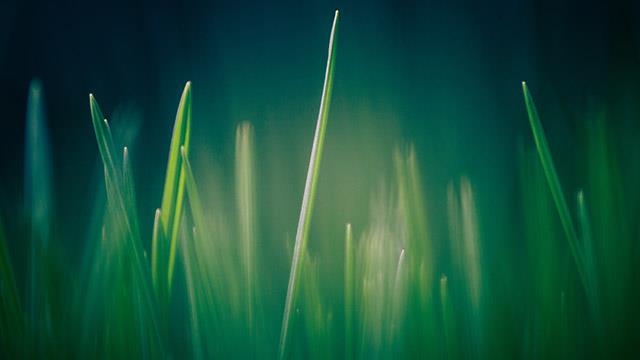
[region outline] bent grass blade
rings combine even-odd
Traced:
[[[529,120],[536,146],[546,179],[559,215],[563,229],[567,238],[581,281],[586,291],[588,292],[588,285],[585,276],[583,263],[577,248],[578,239],[576,230],[554,165],[545,134],[543,129],[532,97],[525,82],[522,82],[522,87]]]

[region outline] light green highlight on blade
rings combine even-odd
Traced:
[[[129,257],[132,272],[131,278],[136,288],[140,290],[145,304],[142,308],[147,313],[148,323],[147,327],[150,338],[157,346],[162,347],[162,341],[159,328],[156,304],[156,299],[153,295],[153,287],[147,261],[144,258],[144,252],[137,226],[137,217],[135,213],[135,193],[127,148],[123,152],[123,168],[116,166],[117,159],[112,134],[107,121],[104,117],[97,102],[92,94],[90,94],[90,105],[92,121],[104,169],[107,204],[105,215],[105,229],[108,225],[109,234],[116,239],[121,239],[122,243],[112,241],[108,243],[113,251],[123,250]]]
[[[279,349],[279,357],[284,359],[289,333],[291,311],[294,305],[302,259],[306,246],[314,200],[324,140],[332,93],[335,58],[334,40],[336,33],[339,16],[339,11],[336,9],[329,42],[327,63],[324,84],[311,155],[299,219],[296,234],[293,256],[284,309]]]
[[[253,127],[248,123],[242,123],[237,127],[236,134],[235,185],[238,222],[245,285],[246,319],[249,334],[253,335],[255,298],[256,294],[256,258],[255,254],[256,230],[255,210],[256,206],[254,178],[255,174],[253,155]]]
[[[539,157],[553,198],[558,212],[563,229],[567,238],[574,261],[583,285],[587,288],[583,265],[577,249],[577,235],[573,221],[569,211],[565,197],[558,177],[544,132],[532,97],[525,82],[522,82],[523,92],[529,120]]]
[[[185,180],[181,165],[182,157],[180,153],[182,145],[188,154],[190,139],[191,117],[191,82],[187,82],[185,86],[181,97],[176,116],[170,148],[164,188],[161,209],[161,222],[165,241],[169,241],[168,265],[166,277],[167,283],[168,295],[170,295],[175,261],[177,241],[181,218],[184,193],[184,184]]]
[[[345,358],[349,359],[355,357],[353,342],[354,340],[354,292],[355,286],[354,273],[355,269],[354,258],[354,250],[352,228],[351,224],[347,222],[345,229],[345,238],[344,287],[344,299],[345,333]]]
[[[160,239],[162,232],[160,223],[161,213],[161,209],[156,209],[154,219],[153,229],[152,233],[151,252],[151,270],[152,282],[157,295],[160,291],[158,277],[159,271],[158,266],[159,268],[158,253],[160,252],[159,247],[162,246],[163,240]]]
[[[184,174],[185,182],[185,186],[193,218],[196,225],[203,228],[206,223],[203,208],[200,199],[201,199],[190,162],[188,158],[187,148],[183,146],[180,148],[182,160],[181,166],[184,167],[182,171]],[[198,229],[198,231],[203,231],[206,229]]]

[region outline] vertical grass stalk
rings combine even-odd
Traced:
[[[188,153],[190,140],[191,118],[191,82],[187,82],[184,88],[179,104],[174,125],[170,148],[161,208],[161,221],[163,233],[162,237],[164,241],[169,241],[169,254],[160,254],[160,257],[168,262],[167,272],[166,277],[168,296],[170,296],[174,270],[177,242],[183,206],[183,202],[185,187],[185,177],[181,164],[182,160],[181,149],[184,145],[185,152]],[[166,275],[155,275],[159,281],[164,281],[160,276]]]
[[[354,286],[355,288],[354,279],[354,252],[352,228],[351,224],[347,222],[345,232],[345,240],[344,287],[344,305],[345,327],[345,359],[351,359],[355,357],[353,342],[354,336]]]
[[[563,229],[567,238],[572,255],[576,264],[577,270],[584,288],[588,291],[583,264],[578,252],[577,243],[577,233],[557,174],[549,148],[545,134],[540,121],[535,104],[525,82],[522,82],[523,92],[529,120],[539,157],[555,204],[560,218]]]
[[[330,107],[335,59],[334,39],[336,34],[339,13],[336,9],[329,42],[327,63],[324,83],[318,117],[311,154],[297,229],[285,304],[280,338],[279,357],[284,359],[289,333],[291,310],[294,305],[302,261],[302,257],[305,252],[317,182],[327,121]]]

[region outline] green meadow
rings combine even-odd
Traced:
[[[347,197],[327,186],[334,171],[362,166],[343,147],[344,167],[332,166],[325,149],[334,125],[332,93],[340,72],[340,22],[337,10],[328,37],[326,64],[323,83],[318,85],[317,118],[303,119],[309,141],[303,154],[288,154],[285,147],[268,154],[251,121],[241,121],[229,136],[228,164],[205,166],[208,155],[191,140],[198,119],[191,106],[199,101],[197,78],[176,91],[177,109],[166,156],[162,193],[155,208],[141,208],[136,193],[150,180],[134,160],[136,151],[144,151],[144,143],[137,143],[127,130],[135,126],[135,117],[119,116],[119,122],[111,121],[112,109],[100,106],[100,94],[88,94],[87,119],[91,119],[96,146],[76,149],[95,153],[100,162],[94,205],[86,210],[90,223],[56,224],[53,203],[74,195],[56,193],[44,97],[47,83],[31,82],[24,120],[15,119],[16,126],[25,126],[24,216],[21,237],[8,234],[0,218],[0,354],[2,358],[223,358],[379,359],[412,358],[464,359],[487,358],[629,358],[636,354],[640,333],[640,280],[639,173],[633,170],[638,159],[623,154],[617,144],[638,138],[609,127],[607,110],[585,109],[583,119],[573,131],[577,146],[559,152],[557,135],[544,129],[564,119],[545,116],[545,104],[535,102],[537,91],[523,82],[511,90],[522,95],[520,121],[528,130],[512,149],[516,182],[508,184],[515,196],[503,202],[463,171],[440,187],[430,180],[440,170],[424,166],[424,148],[409,138],[394,139],[394,145],[383,148],[354,139],[353,148],[372,146],[372,161],[384,168],[368,186],[348,185],[367,194]],[[292,172],[296,184],[275,196],[265,182],[284,178],[291,158],[304,158],[306,173]],[[69,230],[87,235],[75,262],[61,244],[60,226],[74,226]],[[298,205],[294,212],[279,209],[276,197],[293,198]],[[28,250],[22,267],[8,245],[19,243]],[[4,211],[22,212],[23,205],[2,204]],[[357,209],[358,217],[342,217],[343,208]],[[286,231],[268,221],[285,217]],[[574,161],[556,161],[559,154]],[[496,190],[502,180],[495,174]]]

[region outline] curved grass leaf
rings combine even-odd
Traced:
[[[577,243],[577,233],[555,168],[543,128],[542,128],[534,102],[525,82],[522,82],[523,92],[529,120],[539,157],[555,204],[559,215],[562,226],[566,236],[581,280],[584,287],[588,292],[588,287],[585,277],[583,264],[578,252]]]

